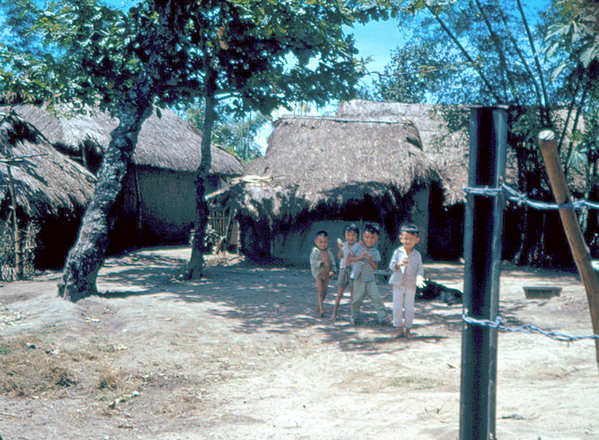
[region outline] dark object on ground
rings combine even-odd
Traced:
[[[555,286],[524,286],[525,297],[528,299],[548,299],[552,297],[559,297],[563,288]]]
[[[426,284],[424,288],[417,288],[416,295],[416,300],[423,300],[427,301],[434,300],[439,300],[444,302],[449,305],[457,304],[462,302],[462,292],[457,289],[447,287],[443,285],[427,279],[423,280]]]

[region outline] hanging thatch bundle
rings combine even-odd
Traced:
[[[303,198],[297,197],[293,188],[286,188],[278,185],[264,184],[257,185],[252,183],[248,183],[242,178],[237,184],[211,194],[207,198],[211,207],[225,211],[238,213],[255,221],[265,220],[271,225],[278,220],[291,220],[300,213],[308,209],[309,205]]]
[[[185,121],[172,111],[167,110],[154,111],[143,124],[133,156],[133,164],[140,166],[148,166],[175,171],[195,172],[201,161],[201,142],[202,136],[200,130]],[[80,114],[74,115],[55,113],[44,107],[23,104],[13,106],[13,110],[34,126],[57,148],[70,155],[80,155],[84,154],[101,157],[106,150],[111,139],[111,132],[118,126],[118,120],[110,117],[105,113],[91,110],[85,115]],[[233,156],[217,146],[212,146],[212,165],[210,173],[228,176],[243,175],[243,167]]]

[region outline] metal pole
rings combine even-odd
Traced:
[[[468,195],[466,210],[465,247],[464,314],[473,319],[495,321],[498,313],[499,295],[499,281],[501,265],[501,245],[503,210],[505,202],[502,192],[497,195]],[[465,323],[463,327],[460,414],[460,440],[495,440],[497,351],[497,330],[479,325]],[[468,186],[474,188],[479,187],[500,188],[505,174],[507,127],[507,112],[499,108],[476,107],[470,110],[470,156]]]

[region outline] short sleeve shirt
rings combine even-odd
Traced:
[[[374,269],[366,258],[356,262],[353,266],[351,277],[353,279],[360,279],[364,282],[369,282],[375,280]],[[368,249],[363,245],[359,245],[351,250],[356,256],[360,256],[364,252],[366,252],[372,257],[373,261],[377,263],[381,261],[380,252],[376,249],[372,248]]]

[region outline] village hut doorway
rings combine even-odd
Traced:
[[[429,257],[434,260],[457,261],[462,257],[463,253],[464,221],[464,204],[460,203],[449,206],[444,204],[444,193],[442,188],[437,182],[433,182],[430,188],[428,232],[427,246],[426,250]]]

